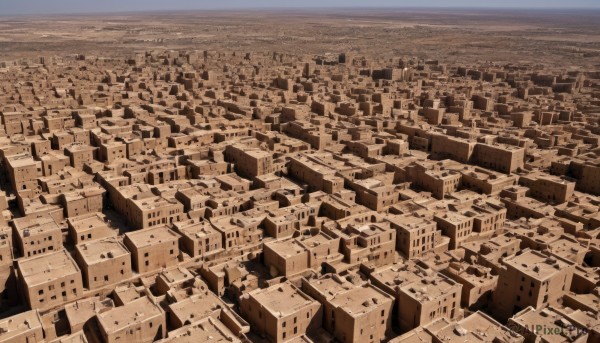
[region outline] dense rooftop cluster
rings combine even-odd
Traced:
[[[318,56],[205,51],[148,51],[125,60],[81,55],[0,62],[0,279],[0,342],[375,342],[513,342],[600,342],[600,73],[527,65],[452,65],[412,58],[385,60],[344,53]]]

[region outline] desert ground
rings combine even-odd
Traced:
[[[336,11],[330,10],[223,12],[214,11],[194,12],[105,14],[33,17],[0,17],[0,60],[43,55],[79,53],[103,56],[121,56],[150,49],[181,49],[291,52],[297,54],[321,54],[347,51],[366,56],[412,56],[429,59],[442,59],[448,63],[479,63],[490,60],[495,62],[560,64],[567,68],[600,65],[600,11],[564,11],[490,10],[486,11],[405,9]]]

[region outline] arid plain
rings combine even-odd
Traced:
[[[415,56],[432,59],[442,59],[446,62],[479,62],[483,61],[533,63],[558,63],[568,66],[587,66],[599,64],[600,50],[599,11],[551,10],[543,12],[530,10],[478,11],[427,9],[349,10],[322,10],[230,12],[206,11],[208,12],[83,15],[32,17],[0,17],[0,55],[6,58],[45,54],[84,53],[102,55],[121,56],[137,50],[160,49],[184,49],[294,52],[310,54],[345,51],[366,55],[389,56]]]

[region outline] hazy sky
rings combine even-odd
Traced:
[[[147,11],[166,10],[235,9],[264,8],[292,8],[315,7],[490,7],[513,8],[600,8],[600,0],[480,0],[476,1],[462,0],[305,0],[301,1],[295,0],[0,0],[0,15],[29,14],[81,13],[90,12],[114,12],[143,10]]]

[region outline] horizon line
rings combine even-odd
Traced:
[[[0,18],[13,17],[30,17],[84,15],[99,15],[140,14],[154,14],[158,12],[168,13],[211,12],[249,12],[272,11],[293,11],[298,12],[305,11],[309,12],[319,10],[337,11],[376,10],[442,10],[446,11],[459,10],[465,10],[474,12],[481,11],[535,11],[542,12],[565,11],[595,11],[600,12],[600,4],[596,7],[564,7],[560,6],[550,7],[513,7],[483,6],[316,6],[304,7],[292,6],[238,7],[222,7],[224,8],[213,7],[204,9],[200,8],[191,8],[137,10],[107,11],[73,11],[42,13],[31,12],[0,13]]]

